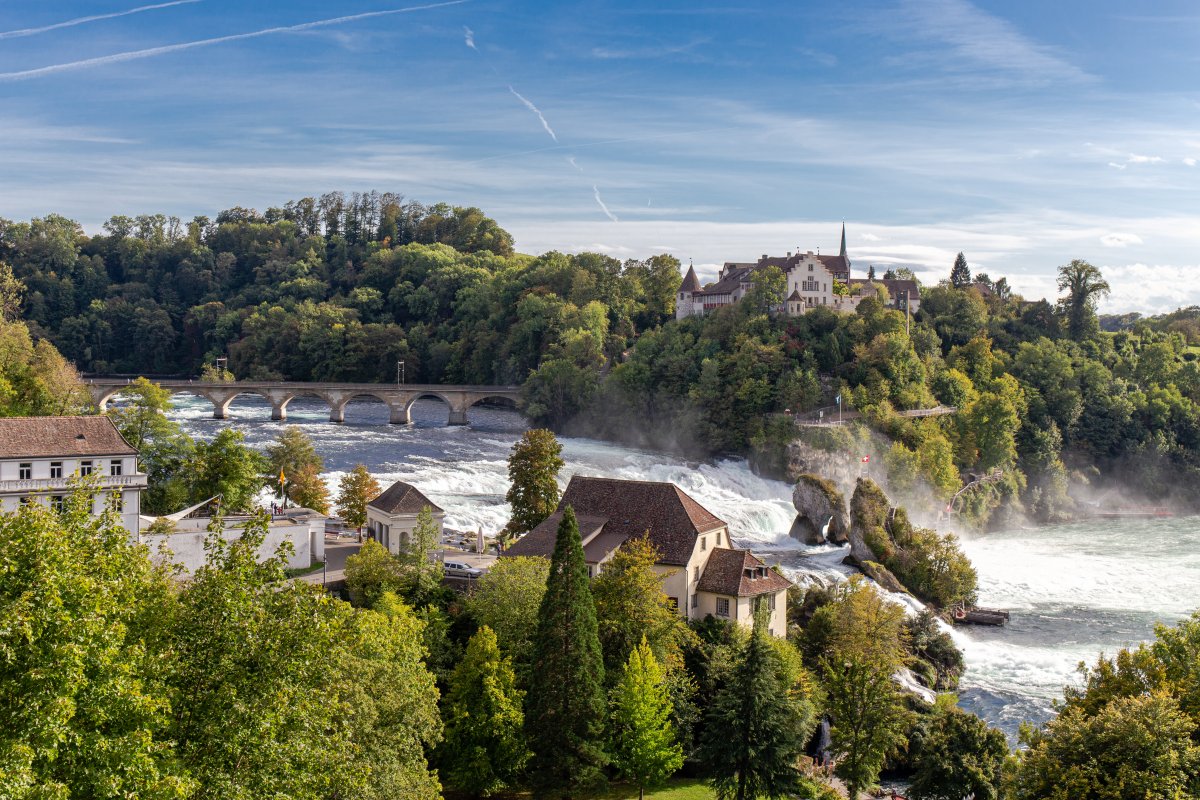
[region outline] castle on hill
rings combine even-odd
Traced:
[[[790,316],[799,316],[820,305],[841,312],[853,312],[864,297],[878,296],[880,288],[887,296],[887,305],[898,310],[917,311],[921,302],[917,282],[909,279],[851,278],[851,262],[847,254],[845,224],[842,225],[840,254],[833,256],[795,252],[782,257],[763,254],[757,262],[727,262],[722,266],[716,282],[702,287],[693,266],[689,267],[677,294],[676,317],[701,316],[714,309],[736,303],[749,291],[757,271],[773,266],[780,268],[786,279],[787,296],[782,310]]]

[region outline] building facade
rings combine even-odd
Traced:
[[[102,416],[75,416],[67,417],[0,418],[0,509],[11,513],[22,503],[37,502],[60,508],[81,478],[93,481],[96,489],[92,512],[98,515],[108,508],[116,510],[124,527],[136,537],[139,532],[140,496],[147,486],[147,476],[139,471],[137,452],[120,434],[109,418]]]
[[[393,554],[398,554],[409,545],[420,512],[427,507],[431,510],[439,541],[442,535],[445,512],[414,487],[406,482],[397,482],[367,504],[367,531],[369,536],[379,542]]]
[[[551,556],[564,509],[569,505],[575,510],[590,576],[597,576],[624,542],[644,535],[660,554],[654,570],[664,576],[662,588],[684,618],[695,621],[710,615],[746,626],[752,625],[755,605],[765,603],[771,610],[768,627],[773,635],[786,636],[786,595],[792,583],[748,551],[733,548],[726,522],[716,517],[676,486],[670,483],[573,476],[555,513],[503,552],[502,556]]]
[[[717,282],[702,287],[693,267],[689,266],[676,297],[676,317],[701,316],[718,308],[738,303],[751,288],[757,272],[768,267],[778,267],[786,278],[785,299],[782,311],[791,316],[799,316],[816,307],[824,307],[841,312],[853,312],[864,298],[879,295],[881,289],[890,307],[915,313],[920,307],[919,287],[914,280],[888,279],[855,279],[851,277],[851,263],[846,251],[845,227],[843,224],[840,254],[833,256],[797,252],[774,258],[764,253],[757,262],[727,262],[720,268]]]

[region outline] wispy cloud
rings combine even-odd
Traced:
[[[605,215],[613,222],[618,222],[619,220],[617,216],[613,213],[609,209],[602,199],[597,186],[593,184],[593,192],[595,200]]]
[[[1165,159],[1158,156],[1151,156],[1131,153],[1123,162],[1118,162],[1112,161],[1108,162],[1108,166],[1121,170],[1125,170],[1128,165],[1135,165],[1160,164],[1165,163]]]
[[[1142,244],[1143,242],[1140,236],[1130,233],[1109,233],[1100,237],[1100,243],[1106,247],[1115,248],[1122,248],[1132,244]]]
[[[98,21],[116,18],[148,11],[201,2],[201,0],[173,0],[169,2],[143,6],[123,11],[97,15],[86,16],[44,26],[0,32],[0,39],[24,37]]]
[[[466,46],[478,52],[478,48],[476,46],[474,38],[474,33],[472,29],[464,25],[464,38]]]
[[[936,41],[949,47],[949,51],[939,51],[936,62],[952,69],[960,69],[965,65],[1020,77],[1031,82],[1066,81],[1080,82],[1092,80],[1092,76],[1068,61],[1057,51],[1028,37],[1006,20],[987,13],[966,0],[904,0],[899,15],[888,17],[897,22],[897,33],[903,37]]]
[[[304,31],[321,27],[332,26],[365,19],[432,9],[464,3],[468,0],[449,0],[445,2],[369,12],[285,26],[274,27],[246,33],[235,34],[120,53],[15,72],[0,73],[0,81],[14,81],[25,80],[68,71],[159,56],[180,51],[229,42],[276,34]]]
[[[1187,166],[1191,167],[1195,167],[1197,164],[1197,159],[1191,157],[1183,158],[1183,163]]]
[[[576,160],[575,156],[568,156],[567,159],[568,163],[578,171],[583,173],[583,169],[579,165]]]
[[[594,47],[591,52],[592,56],[599,59],[608,60],[635,59],[654,59],[687,53],[711,41],[711,37],[698,37],[685,43],[675,44],[655,44],[630,48]]]
[[[557,143],[558,139],[555,133],[540,110],[529,100],[518,92],[509,84],[508,88],[511,93],[516,97],[533,113],[537,116],[545,130],[553,140]]]

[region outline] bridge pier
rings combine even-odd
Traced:
[[[449,414],[448,425],[455,426],[468,424],[467,411],[464,409],[456,409],[452,408]]]
[[[389,424],[406,425],[412,422],[410,410],[411,404],[389,404],[390,417],[389,418]]]
[[[344,400],[331,403],[329,421],[332,423],[344,424],[344,413],[347,400]]]

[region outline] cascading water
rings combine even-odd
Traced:
[[[1012,734],[1021,720],[1043,721],[1079,662],[1152,637],[1154,622],[1174,622],[1200,605],[1200,520],[1189,519],[1088,523],[966,536],[961,542],[980,576],[980,604],[1011,609],[1013,621],[1004,628],[954,628],[951,633],[966,656],[967,670],[959,690],[963,705]],[[411,482],[447,511],[446,527],[495,532],[507,522],[507,456],[526,424],[516,413],[476,407],[470,411],[470,427],[446,427],[447,408],[438,401],[418,401],[413,409],[413,426],[389,426],[387,408],[380,403],[350,403],[344,425],[328,424],[328,408],[316,401],[300,397],[289,405],[289,423],[301,425],[325,460],[325,478],[334,492],[341,477],[357,463],[364,463],[384,486],[397,479]],[[728,523],[735,542],[782,566],[791,578],[801,583],[842,581],[851,570],[841,564],[847,548],[829,543],[809,548],[787,536],[794,517],[790,485],[758,477],[741,460],[695,463],[675,457],[591,440],[564,438],[562,482],[577,474],[673,482]],[[214,421],[209,402],[181,396],[173,415],[194,437],[209,438],[227,424],[244,433],[249,443],[260,449],[277,437],[286,423],[269,422],[270,406],[262,398],[240,397],[231,408],[232,422]],[[909,596],[892,595],[913,610],[918,606]]]

